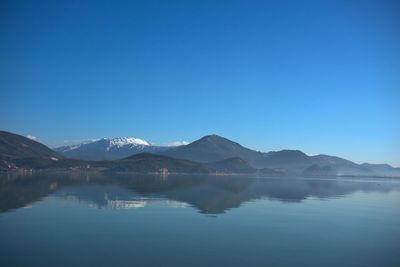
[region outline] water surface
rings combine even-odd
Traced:
[[[165,176],[99,175],[81,174],[48,174],[25,176],[8,175],[0,178],[0,266],[364,266],[400,266],[400,180],[376,178],[334,178],[330,179],[306,178],[286,178]]]

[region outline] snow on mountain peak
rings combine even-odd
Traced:
[[[88,140],[81,143],[62,147],[61,146],[59,151],[65,152],[69,151],[76,150],[90,146],[104,147],[105,150],[108,151],[111,149],[116,149],[124,147],[131,148],[135,147],[140,148],[146,147],[148,146],[152,146],[152,144],[142,139],[130,137],[119,137],[115,138],[105,138]]]
[[[117,148],[127,145],[136,145],[147,146],[151,146],[151,144],[145,140],[137,138],[129,137],[119,137],[115,138],[104,138],[110,142],[110,146],[113,147],[119,147]]]

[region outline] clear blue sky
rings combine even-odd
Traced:
[[[146,139],[161,145],[178,140],[192,141],[206,134],[216,133],[258,150],[299,149],[311,154],[323,153],[345,157],[357,162],[390,163],[400,167],[400,1],[152,1],[2,1],[0,5],[0,128],[21,134],[38,136],[45,144],[53,146],[62,144],[64,140],[76,140],[114,136],[132,136]]]

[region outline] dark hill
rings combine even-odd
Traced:
[[[0,131],[0,170],[4,170],[17,169],[21,167],[20,163],[49,161],[51,162],[60,160],[64,158],[57,153],[46,146],[42,144],[30,139],[23,136],[3,131]]]
[[[233,157],[235,158],[230,158],[214,162],[208,163],[206,164],[211,167],[215,169],[220,172],[227,173],[253,173],[257,172],[257,169],[253,168],[249,163],[242,159],[237,157]]]
[[[312,162],[311,158],[307,155],[301,151],[297,150],[282,150],[280,151],[274,151],[266,153],[263,153],[262,157],[259,158],[255,161],[253,163],[255,166],[265,168],[265,167],[272,168],[287,168],[289,165],[291,169],[301,168],[304,166],[309,166]]]
[[[163,169],[167,169],[169,173],[209,173],[213,171],[208,167],[200,163],[195,162],[187,160],[177,159],[165,156],[148,153],[141,153],[130,157],[125,158],[117,162],[115,162],[115,166],[107,170],[111,172],[127,172],[148,173],[152,173],[159,172]]]
[[[0,131],[0,156],[8,158],[28,158],[32,157],[39,158],[52,158],[61,159],[62,157],[57,153],[46,146],[40,143],[20,135],[15,134],[3,131]]]
[[[221,137],[217,135],[209,135],[202,138],[187,145],[174,148],[164,152],[161,154],[176,158],[186,159],[199,162],[212,162],[234,157],[238,157],[243,159],[249,162],[253,161],[260,157],[262,153],[246,148],[237,143],[225,138]]]
[[[334,167],[330,166],[323,166],[314,164],[304,170],[302,174],[305,176],[335,176],[337,172]]]

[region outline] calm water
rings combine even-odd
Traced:
[[[266,179],[247,177],[167,177],[116,175],[47,175],[37,176],[7,176],[0,179],[0,266],[196,266],[387,266],[400,266],[400,180],[376,179],[299,179]]]

